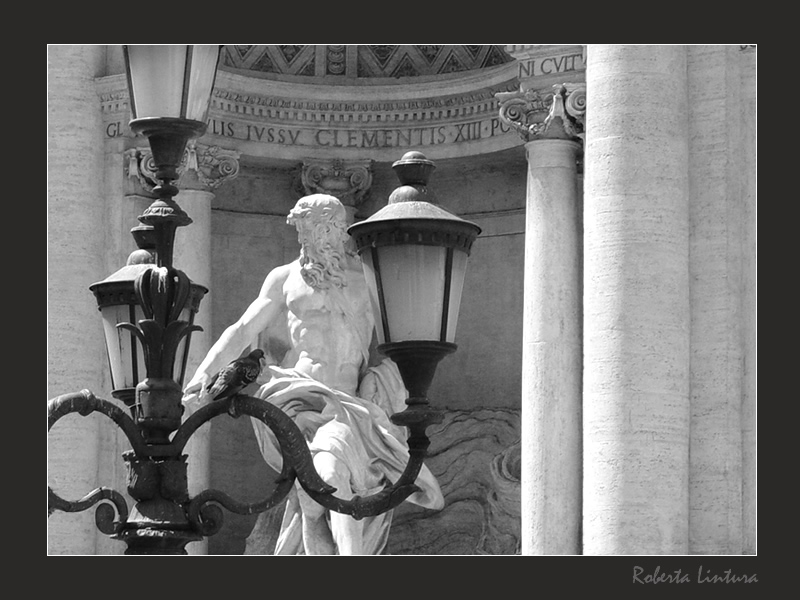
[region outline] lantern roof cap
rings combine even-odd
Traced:
[[[101,281],[94,283],[89,286],[89,290],[96,294],[100,292],[101,287],[112,285],[129,283],[132,290],[135,279],[145,270],[157,267],[151,262],[127,264]],[[192,288],[197,290],[199,294],[204,294],[208,292],[208,287],[190,280],[189,280]]]
[[[89,286],[90,291],[94,291],[99,285],[127,281],[133,282],[140,273],[155,266],[153,263],[137,263],[135,264],[128,264],[122,267],[101,281],[94,283]]]
[[[397,202],[389,203],[367,219],[351,226],[351,229],[356,228],[363,224],[403,220],[426,221],[461,224],[468,228],[474,229],[477,235],[481,230],[479,226],[456,215],[441,206],[422,200],[406,200]]]
[[[435,164],[419,151],[408,151],[392,165],[401,185],[390,193],[387,205],[365,220],[351,225],[347,232],[358,238],[365,235],[371,239],[378,230],[436,231],[456,233],[469,239],[468,246],[482,231],[476,224],[459,217],[436,203],[435,195],[427,187],[430,176],[435,168]],[[357,246],[361,246],[367,239],[356,239]]]

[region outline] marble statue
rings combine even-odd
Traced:
[[[406,430],[391,423],[387,415],[403,410],[406,393],[396,365],[389,359],[369,367],[369,350],[373,338],[374,318],[359,258],[350,246],[345,208],[334,196],[315,194],[301,198],[288,215],[287,222],[296,226],[301,249],[299,258],[268,273],[258,296],[235,324],[227,328],[209,351],[184,391],[184,400],[190,410],[210,401],[204,387],[217,371],[255,345],[267,332],[283,332],[290,345],[280,364],[269,364],[263,371],[256,396],[280,406],[295,421],[307,439],[317,471],[325,482],[337,488],[336,496],[345,499],[372,494],[399,477],[408,460]],[[392,513],[357,520],[317,505],[297,484],[288,498],[275,554],[380,554],[386,546]],[[406,500],[427,508],[441,509],[445,503],[439,485],[427,467],[423,466],[416,483],[422,489]],[[264,460],[277,471],[282,463],[276,440],[263,422],[251,419]]]

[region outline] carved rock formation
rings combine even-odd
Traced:
[[[445,497],[445,507],[440,511],[425,510],[407,503],[396,509],[387,550],[388,554],[462,554],[516,554],[519,550],[520,522],[519,443],[520,421],[519,411],[504,409],[480,409],[472,411],[448,411],[442,424],[428,428],[432,441],[426,463],[439,481]]]
[[[481,409],[472,411],[448,411],[443,422],[428,429],[432,441],[426,463],[437,478],[445,497],[445,507],[440,511],[429,510],[405,503],[395,510],[386,553],[395,555],[414,554],[448,555],[501,554],[519,554],[520,524],[520,417],[518,411],[506,409]],[[274,549],[283,513],[283,505],[259,516],[246,544],[245,554],[271,554]]]

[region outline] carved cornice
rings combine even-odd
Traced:
[[[283,81],[268,81],[220,70],[212,95],[207,131],[201,142],[238,150],[243,155],[296,163],[311,159],[343,158],[347,160],[370,159],[378,161],[393,161],[401,150],[434,147],[438,158],[451,158],[498,151],[518,145],[519,141],[499,119],[496,93],[519,89],[515,63],[509,63],[492,68],[466,72],[439,82],[422,82],[365,86],[305,84]],[[132,137],[128,123],[130,116],[125,77],[115,75],[99,79],[96,83],[107,139]]]
[[[514,64],[510,64],[492,74],[470,73],[457,80],[400,85],[385,85],[373,87],[346,86],[306,85],[272,81],[267,88],[261,80],[248,78],[220,70],[211,100],[211,112],[223,117],[270,119],[284,121],[288,125],[358,122],[359,124],[441,120],[468,116],[493,110],[496,104],[494,96],[499,91],[509,91],[516,88]],[[114,75],[97,80],[97,90],[102,112],[109,116],[123,113],[130,117],[127,84],[124,75]],[[270,93],[263,93],[258,89],[269,89]],[[338,98],[332,99],[333,91]]]
[[[553,91],[531,90],[521,90],[514,92],[502,92],[495,95],[500,102],[500,109],[499,113],[501,121],[516,131],[523,141],[527,142],[539,139],[565,139],[584,140],[584,120],[586,109],[586,89],[584,84],[559,84],[553,86]]]
[[[316,100],[262,95],[223,89],[215,89],[212,95],[212,108],[223,112],[305,123],[349,123],[356,122],[360,124],[398,122],[421,119],[437,120],[467,116],[488,111],[494,106],[497,88],[486,88],[467,93],[438,97],[386,100]],[[508,82],[499,89],[508,89],[514,83]]]
[[[238,175],[240,154],[236,151],[223,149],[217,146],[208,146],[199,144],[194,140],[189,140],[183,159],[178,169],[180,186],[184,174],[191,172],[195,174],[200,185],[209,190],[213,190],[226,181],[234,178]],[[151,192],[156,183],[155,178],[156,171],[150,147],[131,148],[125,152],[125,173],[127,177],[135,179],[147,192]]]
[[[323,193],[337,197],[347,207],[357,209],[367,196],[370,190],[372,182],[372,160],[360,160],[362,161],[334,159],[332,160],[310,160],[304,161],[300,169],[300,181],[304,194]]]

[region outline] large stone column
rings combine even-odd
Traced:
[[[742,143],[740,108],[741,83],[738,46],[690,46],[688,57],[690,148],[690,172],[691,378],[691,415],[689,509],[689,553],[694,554],[742,554],[742,388],[743,376],[742,311],[743,203],[741,190],[745,171],[741,154],[747,146]]]
[[[743,550],[744,554],[757,554],[757,48],[753,45],[739,47],[740,74],[741,78],[742,158],[743,169],[742,184],[744,208],[744,228],[742,325],[744,345],[744,358],[742,424],[743,452],[742,456]]]
[[[178,182],[179,192],[175,199],[194,221],[188,226],[178,228],[175,239],[174,266],[187,274],[192,281],[209,288],[201,303],[194,322],[203,329],[192,333],[190,349],[183,384],[188,382],[214,342],[212,334],[212,298],[211,209],[214,196],[213,190],[239,173],[239,153],[214,146],[207,146],[191,140],[188,145],[184,161],[179,169],[181,176]],[[188,459],[188,472],[189,492],[192,497],[210,487],[210,422],[197,430],[190,439],[185,449]],[[148,147],[130,150],[137,157],[129,174],[136,177],[145,189],[152,189],[154,172],[150,162],[152,155]],[[188,554],[206,554],[208,540],[187,544]]]
[[[576,167],[585,102],[583,86],[556,86],[555,91],[537,92],[501,93],[501,119],[515,129],[524,139],[528,162],[525,240],[521,434],[521,553],[527,555],[558,554],[578,554],[580,550],[581,493],[581,234]]]
[[[685,554],[688,550],[689,377],[688,162],[686,52],[685,46],[590,45],[587,50],[587,96],[592,102],[586,120],[584,223],[584,374],[583,550],[585,554]]]
[[[105,389],[107,362],[101,322],[89,285],[105,278],[105,201],[102,185],[103,159],[102,119],[94,78],[102,74],[104,67],[104,47],[92,45],[48,46],[48,250],[47,347],[48,399],[87,388],[102,397]],[[101,415],[84,416],[70,415],[57,422],[48,437],[48,484],[66,500],[77,500],[97,487],[99,428],[106,426]],[[97,532],[94,522],[94,509],[80,513],[55,512],[48,520],[48,554],[95,554]]]

